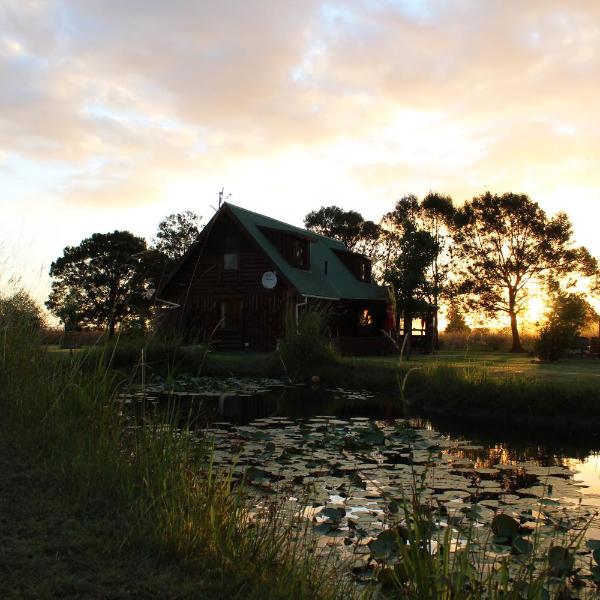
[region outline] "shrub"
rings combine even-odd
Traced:
[[[327,329],[327,311],[320,306],[310,306],[300,313],[297,324],[294,315],[289,315],[286,324],[285,335],[280,344],[280,356],[289,369],[296,372],[302,371],[304,367],[310,367],[335,362],[337,355],[326,335]]]
[[[557,360],[564,357],[569,349],[574,347],[577,339],[586,323],[590,306],[580,294],[561,292],[557,292],[552,301],[544,322],[540,327],[539,336],[535,344],[536,353],[542,360]]]
[[[44,324],[44,317],[41,309],[35,300],[24,290],[18,290],[11,295],[5,296],[0,296],[0,327],[5,329],[8,328],[17,328],[27,332],[32,332],[39,333]]]
[[[95,359],[91,362],[101,359],[115,368],[131,368],[139,366],[144,362],[147,366],[161,370],[170,369],[176,366],[183,359],[195,358],[199,361],[206,349],[198,346],[188,347],[183,346],[180,338],[159,338],[155,336],[129,335],[119,335],[111,339],[102,340],[87,352],[88,359]],[[186,366],[194,367],[193,364]]]
[[[446,331],[440,335],[440,346],[447,350],[499,351],[508,352],[511,346],[512,340],[511,334],[508,328],[495,329],[484,327],[472,328],[469,332],[450,332]],[[526,331],[521,331],[520,334],[522,343],[526,346],[532,345],[534,341],[531,334]]]
[[[447,325],[445,331],[446,334],[456,333],[463,334],[467,334],[472,330],[467,324],[464,316],[457,304],[453,303],[450,306],[446,316],[447,320]]]
[[[41,342],[45,345],[49,345],[60,346],[64,348],[79,348],[89,346],[93,346],[99,343],[100,339],[105,336],[105,332],[101,330],[72,330],[67,332],[61,327],[43,327],[41,333]]]

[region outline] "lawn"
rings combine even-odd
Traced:
[[[411,357],[410,364],[414,366],[422,366],[440,364],[447,366],[460,368],[478,366],[496,375],[505,376],[520,376],[539,381],[574,383],[600,383],[600,361],[596,358],[572,358],[553,363],[538,363],[528,354],[515,354],[503,352],[471,352],[441,351],[434,355],[424,355],[416,354]],[[398,364],[398,356],[386,356],[384,357],[356,357],[352,359],[343,359],[343,361],[350,360],[355,364],[373,367],[397,368]]]

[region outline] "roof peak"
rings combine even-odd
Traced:
[[[312,236],[332,243],[340,248],[350,252],[343,242],[316,232],[284,222],[264,214],[256,212],[229,202],[224,202],[221,207],[227,206],[234,209],[243,211],[252,215],[254,215],[278,224],[289,230],[290,229],[294,229],[306,235]]]

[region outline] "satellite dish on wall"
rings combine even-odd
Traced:
[[[275,288],[277,284],[277,276],[275,272],[271,271],[266,271],[262,276],[261,282],[264,288],[271,290]]]

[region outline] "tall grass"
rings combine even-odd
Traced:
[[[344,587],[332,572],[326,572],[305,546],[294,541],[294,532],[300,525],[275,505],[271,506],[270,519],[252,520],[243,486],[235,484],[230,472],[220,471],[212,466],[210,448],[199,446],[188,430],[176,428],[177,418],[154,421],[147,415],[144,423],[130,422],[125,418],[116,399],[123,378],[109,368],[110,348],[94,355],[93,364],[84,354],[60,355],[46,351],[40,343],[40,331],[16,314],[5,314],[0,322],[0,384],[2,392],[0,435],[4,443],[53,476],[63,491],[90,518],[99,517],[113,523],[112,531],[104,531],[108,544],[114,544],[115,551],[148,553],[160,560],[173,561],[186,565],[190,577],[198,582],[199,596],[254,598],[332,598],[343,594]]]
[[[538,420],[560,418],[563,427],[566,420],[600,419],[599,388],[595,382],[565,383],[537,379],[512,372],[509,368],[493,371],[484,364],[467,364],[463,366],[452,366],[441,363],[430,363],[412,377],[409,392],[418,399],[420,405],[424,408],[475,417],[492,417],[507,421]]]
[[[336,363],[338,356],[326,335],[327,323],[327,310],[319,305],[309,305],[300,312],[298,318],[291,312],[286,319],[285,334],[280,345],[280,356],[288,371],[293,374],[305,374],[307,369]]]

